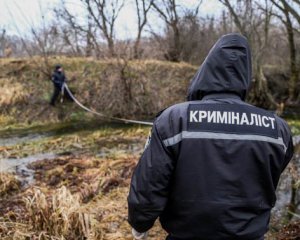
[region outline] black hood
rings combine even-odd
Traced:
[[[61,64],[57,64],[56,66],[55,64],[55,68],[54,71],[58,72],[59,69],[63,67],[62,66]]]
[[[251,52],[246,38],[239,34],[229,34],[221,37],[216,43],[210,51],[208,55],[198,71],[192,80],[191,84],[188,91],[188,101],[198,100],[202,99],[205,95],[213,93],[232,93],[240,96],[244,100],[251,81]]]

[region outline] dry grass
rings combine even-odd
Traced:
[[[0,173],[0,197],[2,198],[10,194],[19,190],[20,188],[20,181],[18,181],[14,175],[9,173]]]
[[[15,82],[13,85],[12,82],[15,79],[11,78],[2,78],[0,82],[1,82],[0,87],[0,106],[5,106],[17,104],[19,102],[26,101],[26,100],[28,96],[27,91],[21,83]]]
[[[278,232],[276,236],[276,240],[299,240],[300,238],[300,223],[299,221],[297,222],[291,223],[285,226]]]
[[[96,240],[132,240],[131,231],[130,227],[127,222],[127,200],[130,178],[134,167],[138,159],[137,156],[121,155],[116,158],[99,158],[84,156],[72,156],[60,157],[56,159],[36,162],[32,166],[36,173],[36,187],[25,190],[20,196],[22,202],[17,209],[13,208],[0,217],[0,239],[9,240],[41,239],[44,240],[75,240],[79,239]],[[282,228],[279,233],[269,233],[265,238],[269,240],[289,240],[296,239],[300,229],[294,223]],[[149,240],[160,240],[165,239],[166,234],[157,222],[149,235]],[[56,180],[52,182],[54,175]]]
[[[130,179],[132,172],[137,160],[137,157],[124,156],[116,159],[99,159],[91,157],[62,157],[58,159],[35,163],[33,167],[37,173],[41,174],[34,188],[27,189],[20,196],[22,202],[17,210],[12,206],[11,210],[6,212],[0,220],[0,239],[39,239],[48,240],[65,239],[71,240],[75,239],[104,240],[127,240],[132,239],[130,227],[127,222],[127,203],[126,199],[128,192]],[[161,229],[158,224],[151,231],[149,239],[151,240],[164,238],[165,234]],[[61,172],[61,175],[54,175],[58,178],[54,186],[51,177],[56,172]]]
[[[107,194],[103,195],[99,195],[94,201],[88,204],[88,207],[94,212],[97,217],[98,221],[92,228],[94,233],[98,233],[101,232],[101,234],[96,234],[97,237],[94,239],[121,240],[132,240],[131,229],[127,221],[127,204],[128,186],[124,187],[119,187],[112,190]],[[159,223],[157,222],[153,228],[150,231],[148,239],[151,240],[162,240],[166,238],[166,234],[161,228]]]
[[[9,240],[22,239],[61,240],[66,239],[91,239],[91,215],[83,211],[79,195],[73,195],[64,187],[63,187],[56,190],[50,195],[48,191],[44,191],[40,189],[36,188],[31,189],[24,194],[22,199],[24,204],[23,208],[19,208],[18,211],[6,213],[3,217],[0,217],[0,238]]]
[[[39,189],[32,189],[32,196],[26,197],[24,198],[26,211],[28,220],[28,225],[32,227],[32,231],[39,235],[39,239],[88,239],[91,233],[91,215],[83,211],[79,194],[72,195],[68,189],[64,186],[56,190],[50,197]]]
[[[50,59],[50,64],[54,66],[58,62],[64,65],[68,79],[70,80],[70,85],[79,100],[91,108],[109,115],[140,118],[147,118],[154,117],[156,113],[170,105],[185,99],[186,92],[189,81],[196,71],[196,67],[185,63],[171,63],[151,60],[145,61],[130,61],[125,64],[115,60],[99,61],[81,58],[69,58],[59,57]],[[75,104],[71,104],[60,106],[54,109],[47,106],[53,90],[49,77],[45,76],[38,70],[33,61],[27,59],[21,60],[7,59],[5,60],[0,60],[0,83],[0,114],[4,113],[14,118],[16,122],[33,121],[50,122],[48,121],[56,122],[62,120],[68,120],[76,118],[84,117],[85,113],[77,108]]]

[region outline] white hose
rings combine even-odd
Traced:
[[[131,123],[145,125],[151,126],[154,124],[151,122],[143,121],[127,119],[114,117],[107,116],[101,113],[95,111],[85,106],[77,100],[70,90],[67,84],[65,83],[64,82],[63,89],[64,89],[68,92],[69,96],[73,99],[76,104],[83,109],[89,112],[99,116],[103,118],[113,120],[122,122],[127,123]]]

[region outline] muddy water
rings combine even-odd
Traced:
[[[296,136],[293,137],[293,142],[296,147],[300,145],[300,135]]]
[[[275,206],[272,211],[275,216],[280,219],[281,218],[286,214],[288,205],[290,201],[291,197],[291,193],[292,179],[290,172],[286,169],[283,173],[280,179],[277,190],[276,194],[277,196],[277,201]],[[300,136],[297,136],[293,138],[294,146],[295,144],[294,151],[294,155],[293,160],[299,170],[300,168]],[[299,194],[299,190],[298,195],[300,198]]]
[[[34,171],[28,168],[27,166],[31,163],[39,160],[54,159],[57,155],[53,153],[47,153],[43,154],[38,154],[23,158],[11,158],[1,159],[0,162],[0,173],[3,172],[7,172],[16,173],[19,180],[20,179],[21,180],[23,184],[30,184],[34,182],[33,175],[34,177]]]
[[[20,145],[23,143],[31,141],[36,141],[50,137],[59,137],[66,134],[71,134],[75,133],[79,135],[84,132],[85,133],[93,132],[94,131],[108,128],[112,129],[116,128],[120,129],[120,128],[124,129],[133,126],[129,124],[127,125],[116,123],[105,123],[97,121],[79,121],[75,122],[71,122],[30,127],[29,128],[9,129],[0,130],[0,148],[4,146],[4,147],[16,145]],[[29,184],[33,183],[33,179],[34,171],[26,167],[31,163],[40,160],[54,159],[60,155],[52,152],[47,152],[19,158],[0,158],[0,172],[7,172],[16,173],[17,177],[25,184]],[[116,144],[119,147],[112,147],[108,148],[104,147],[99,149],[99,152],[95,155],[98,157],[104,157],[114,155],[139,153],[142,149],[139,143]],[[67,154],[72,154],[68,152]]]
[[[47,134],[40,133],[37,133],[33,134],[27,134],[23,136],[13,136],[4,138],[0,138],[0,146],[9,146],[19,144],[25,142],[34,140],[38,140],[44,138],[48,136]]]
[[[111,128],[117,128],[122,127],[124,128],[132,126],[130,124],[126,125],[118,123],[104,123],[97,120],[91,121],[77,121],[62,123],[56,123],[50,124],[43,126],[36,126],[23,128],[13,129],[6,129],[0,130],[0,146],[6,146],[20,144],[24,142],[40,140],[41,139],[52,136],[58,136],[66,134],[74,133],[78,133],[84,131],[93,131],[99,129],[103,129],[108,127]]]

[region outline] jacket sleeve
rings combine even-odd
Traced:
[[[55,82],[55,76],[56,75],[52,74],[51,79],[52,82]]]
[[[53,83],[58,84],[60,83],[58,77],[57,78],[56,74],[52,74],[52,78],[51,79]]]
[[[153,225],[155,221],[163,211],[167,202],[169,193],[169,186],[174,168],[174,160],[170,151],[165,147],[154,123],[150,141],[143,154],[136,168],[132,177],[128,199],[128,221],[133,228],[139,232],[144,232],[149,230]]]

